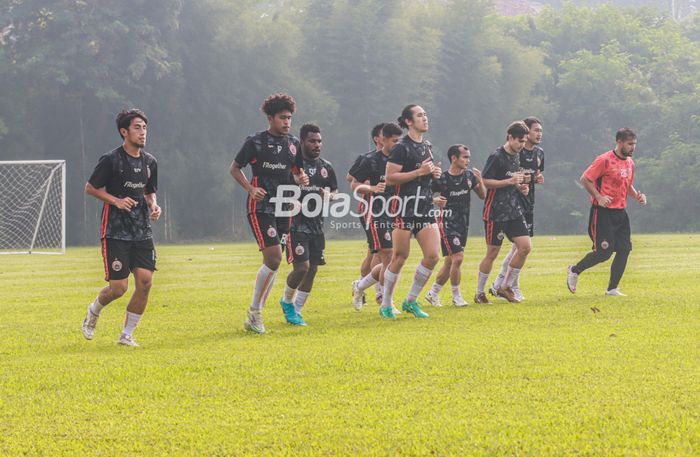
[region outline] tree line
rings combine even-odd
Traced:
[[[491,1],[325,0],[230,1],[135,0],[107,3],[96,0],[13,0],[0,3],[0,155],[3,159],[67,159],[68,241],[72,244],[93,243],[98,234],[99,204],[83,195],[83,186],[99,156],[121,143],[113,119],[120,108],[138,106],[150,116],[147,150],[159,158],[159,198],[165,216],[156,229],[160,240],[247,239],[244,194],[228,175],[228,166],[248,134],[267,127],[259,105],[268,94],[281,90],[294,96],[298,105],[293,127],[312,120],[322,127],[325,154],[342,177],[357,155],[371,149],[369,131],[375,123],[394,120],[407,103],[420,103],[430,115],[429,137],[446,168],[448,146],[464,142],[472,149],[472,165],[480,169],[491,152],[504,141],[506,124],[533,114],[542,119],[545,131],[546,183],[536,192],[538,233],[579,233],[586,225],[587,199],[575,181],[594,156],[613,147],[615,129],[626,125],[638,131],[637,186],[649,196],[649,206],[633,212],[633,224],[638,231],[691,231],[700,229],[700,146],[700,17],[678,22],[661,10],[610,5],[546,7],[536,16],[499,17]],[[473,205],[472,226],[479,227],[480,205]]]

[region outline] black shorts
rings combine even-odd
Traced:
[[[611,252],[624,251],[631,251],[632,247],[631,238],[631,232],[629,219],[625,209],[610,209],[592,205],[589,216],[589,226],[588,230],[590,238],[593,242],[593,251],[607,251]]]
[[[528,230],[529,236],[532,237],[534,236],[534,212],[528,211],[524,213],[524,215],[526,226]]]
[[[290,226],[291,217],[276,217],[272,214],[255,212],[247,215],[249,223],[255,238],[261,251],[266,248],[271,246],[280,245],[285,246],[287,234]]]
[[[392,249],[393,245],[392,238],[393,223],[391,219],[384,218],[376,219],[372,218],[370,221],[369,227],[366,231],[368,235],[368,244],[370,252],[375,253],[382,249]]]
[[[432,215],[428,216],[422,216],[400,217],[398,215],[395,219],[394,228],[401,230],[410,230],[415,236],[423,229],[432,225],[432,224],[436,224],[436,218]]]
[[[293,231],[288,234],[287,240],[287,259],[288,263],[296,263],[308,261],[312,264],[317,265],[326,265],[324,254],[325,246],[325,238],[323,234],[319,234],[315,235],[302,232],[297,232]]]
[[[511,242],[515,237],[529,236],[529,232],[524,218],[500,222],[489,221],[485,221],[485,233],[487,245],[501,246],[504,238],[507,237]]]
[[[129,241],[106,238],[102,238],[102,252],[104,261],[105,275],[105,281],[126,279],[134,268],[143,268],[152,271],[156,271],[156,253],[153,240],[149,239],[140,241]]]

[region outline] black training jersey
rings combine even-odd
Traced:
[[[292,172],[300,167],[301,162],[300,145],[299,140],[292,135],[278,136],[273,135],[267,131],[262,131],[248,137],[235,158],[235,162],[242,168],[250,163],[253,176],[251,180],[251,185],[264,189],[267,193],[262,201],[256,201],[249,195],[247,199],[247,210],[248,214],[257,212],[261,213],[274,214],[275,210],[275,203],[270,203],[270,199],[276,196],[278,185],[293,184]]]
[[[496,189],[488,189],[484,205],[483,218],[486,221],[502,222],[521,218],[524,213],[524,204],[520,193],[515,185],[509,185]],[[489,157],[482,173],[483,179],[503,180],[512,177],[520,168],[520,158],[519,154],[509,155],[502,146]]]
[[[391,213],[400,217],[426,216],[433,207],[431,186],[432,174],[427,174],[405,183],[396,185],[394,194],[401,201],[401,209],[398,208],[399,200],[393,199]],[[388,162],[402,165],[401,172],[410,172],[419,168],[426,159],[433,159],[432,152],[432,145],[426,140],[420,143],[414,141],[406,134],[396,144],[391,150]],[[413,197],[409,201],[407,197]]]
[[[369,181],[370,185],[375,186],[380,183],[385,182],[385,176],[386,166],[389,157],[380,151],[368,153],[361,162],[352,175],[357,181],[362,182]],[[388,201],[394,194],[395,190],[394,186],[386,186],[384,192],[380,194],[365,194],[365,197],[370,196],[372,207],[372,213],[377,218],[388,218],[386,205]]]
[[[157,163],[155,157],[143,150],[138,157],[132,157],[121,147],[101,156],[88,182],[97,189],[104,187],[107,193],[121,199],[129,197],[138,203],[130,210],[121,210],[114,206],[107,203],[103,205],[100,233],[100,238],[108,238],[129,241],[142,241],[152,238],[152,230],[150,222],[150,211],[144,195],[155,193],[157,189]]]
[[[318,208],[317,202],[318,198],[311,197],[307,199],[308,194],[321,194],[321,189],[325,189],[325,191],[335,192],[338,187],[336,175],[330,163],[322,158],[314,160],[303,160],[303,165],[305,172],[309,178],[309,186],[300,186],[301,191],[300,200],[302,204],[301,212],[293,217],[290,228],[291,231],[300,232],[317,235],[323,233],[323,212],[322,208]],[[318,213],[317,215],[311,216],[308,215]]]
[[[348,174],[354,178],[359,181],[356,176],[358,168],[359,168],[364,160],[377,152],[375,150],[362,154],[358,155],[358,156],[348,172]],[[363,198],[361,199],[358,206],[358,211],[362,220],[364,221],[364,213],[369,201],[369,195],[365,194],[360,196]]]
[[[527,196],[521,196],[525,201],[526,205],[525,210],[531,212],[534,210],[535,198],[535,176],[537,171],[544,172],[544,153],[543,149],[536,145],[532,150],[522,149],[520,153],[520,164],[524,172],[531,174],[531,180],[529,184],[529,191]]]
[[[453,175],[446,171],[441,176],[438,180],[434,180],[432,184],[432,189],[434,193],[438,193],[447,199],[447,203],[441,212],[441,218],[444,225],[448,226],[452,230],[460,231],[468,229],[469,224],[470,202],[471,190],[476,186],[478,182],[471,170],[466,170],[458,175]]]

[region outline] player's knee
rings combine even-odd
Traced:
[[[439,254],[437,253],[429,253],[431,254],[427,254],[424,258],[423,264],[427,267],[432,269],[433,268],[438,264],[439,260]]]
[[[463,258],[464,256],[463,251],[459,253],[453,254],[450,258],[449,257],[451,266],[456,267],[460,267],[463,262]]]
[[[149,278],[140,278],[135,281],[136,288],[140,291],[145,292],[149,292],[152,286],[152,278],[148,277]]]
[[[121,297],[127,292],[128,288],[128,282],[124,281],[120,281],[118,282],[114,282],[110,284],[110,289],[113,299],[116,299]]]
[[[600,249],[596,251],[596,256],[599,262],[604,262],[611,258],[613,251],[610,249]]]
[[[527,244],[523,246],[519,246],[517,249],[517,255],[519,255],[522,257],[526,257],[530,254],[531,250],[531,244]]]
[[[305,273],[311,277],[315,277],[316,274],[318,270],[318,265],[314,264],[310,264],[308,267],[307,273]]]
[[[310,270],[310,266],[308,261],[304,261],[306,262],[300,262],[296,263],[295,262],[293,267],[294,271],[300,275],[305,275]]]

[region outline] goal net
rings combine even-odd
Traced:
[[[0,254],[18,253],[65,253],[65,160],[48,160],[46,161],[0,161]]]

